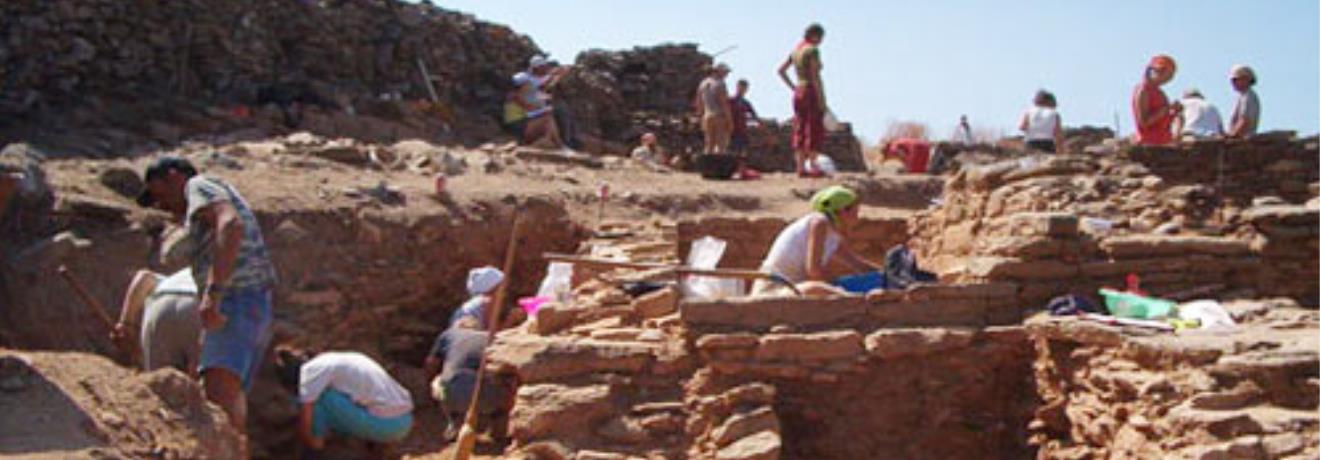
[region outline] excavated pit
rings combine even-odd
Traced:
[[[512,292],[534,292],[546,266],[530,260],[542,253],[572,251],[589,233],[569,218],[562,201],[511,197],[504,199],[479,200],[421,215],[404,215],[385,209],[322,209],[259,207],[257,214],[281,278],[275,293],[275,340],[323,350],[356,350],[378,358],[417,398],[420,408],[429,408],[428,385],[419,366],[452,311],[467,298],[462,288],[470,267],[501,264],[509,236],[515,207],[527,229],[518,249],[525,257],[510,276]],[[13,302],[4,308],[6,346],[22,349],[97,351],[118,357],[104,330],[55,274],[58,266],[67,266],[91,295],[115,315],[128,281],[141,266],[103,262],[109,260],[149,260],[152,243],[132,218],[80,227],[76,238],[71,235],[40,244],[13,273],[5,273],[11,282],[5,296]],[[295,421],[291,395],[277,384],[275,373],[267,365],[249,397],[255,458],[287,458],[296,452]],[[438,450],[439,414],[419,415],[418,434],[401,450],[421,452]],[[137,211],[103,202],[91,202],[107,214],[124,216]],[[156,264],[152,269],[165,272],[181,268]]]
[[[1050,196],[1090,174],[1133,168],[1085,158],[1059,157],[959,173],[946,187],[942,204],[912,218],[899,211],[930,199],[885,195],[885,189],[918,192],[926,185],[867,185],[875,176],[847,176],[872,204],[854,233],[858,251],[878,260],[891,245],[910,241],[942,276],[942,284],[829,299],[683,299],[671,288],[632,298],[618,284],[646,277],[641,271],[580,268],[572,302],[547,305],[530,321],[499,334],[490,369],[518,384],[517,403],[509,419],[509,441],[483,439],[478,451],[487,457],[580,459],[693,458],[737,459],[1194,457],[1305,458],[1318,452],[1317,314],[1304,308],[1314,297],[1315,206],[1273,201],[1226,214],[1191,206],[1182,189],[1138,176],[1120,181],[1139,206],[1179,215],[1199,234],[1163,235],[1144,232],[1141,213],[1115,234],[1096,234],[1079,221],[1091,210],[1125,213],[1079,199],[1047,207],[1031,203],[1031,196]],[[406,206],[371,199],[306,201],[304,187],[337,197],[339,184],[364,183],[357,169],[311,159],[268,159],[253,145],[240,157],[243,175],[211,164],[251,194],[280,272],[276,314],[279,339],[322,349],[354,349],[376,357],[416,396],[419,425],[398,451],[413,458],[443,458],[442,424],[418,366],[434,336],[460,301],[466,269],[500,262],[516,206],[530,229],[521,241],[512,294],[533,293],[546,267],[539,254],[556,252],[671,264],[683,259],[693,240],[711,235],[729,242],[720,267],[754,269],[786,217],[801,214],[810,186],[771,193],[718,184],[689,198],[644,187],[623,190],[602,224],[594,218],[593,185],[616,171],[593,177],[567,165],[511,166],[515,183],[488,172],[458,178],[453,184],[476,189],[445,200],[430,199],[427,178],[376,172],[397,184]],[[0,335],[7,346],[25,349],[110,351],[112,346],[63,284],[47,281],[58,265],[69,265],[96,298],[113,307],[136,266],[103,261],[148,260],[153,218],[85,180],[124,164],[55,164],[54,187],[62,193],[51,214],[58,227],[78,230],[38,242],[6,278],[11,303]],[[1159,336],[1129,328],[1032,317],[1048,296],[1120,284],[1124,273],[1139,271],[1152,292],[1171,295],[1199,285],[1230,303],[1245,330],[1225,336]],[[267,367],[251,397],[256,458],[286,458],[296,450],[289,397]],[[290,169],[308,168],[308,177],[267,185]],[[531,188],[511,195],[500,188],[512,183]],[[337,444],[347,459],[359,452],[350,444]]]

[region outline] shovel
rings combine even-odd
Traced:
[[[462,427],[457,438],[454,460],[469,460],[474,450],[477,434],[476,427],[479,407],[480,395],[485,374],[489,353],[483,351],[482,357],[477,372],[476,381]],[[515,210],[512,229],[505,255],[503,270],[507,276],[496,292],[487,316],[488,324],[486,330],[488,335],[487,348],[493,343],[495,333],[498,326],[508,287],[511,282],[518,240],[521,232],[522,220],[520,214]]]

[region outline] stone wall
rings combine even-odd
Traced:
[[[718,267],[754,269],[759,267],[775,238],[790,222],[779,218],[759,218],[755,219],[715,217],[680,221],[677,225],[679,252],[685,258],[693,241],[708,235],[727,241],[727,247]],[[848,239],[853,249],[863,256],[877,261],[882,260],[887,250],[893,246],[907,241],[908,237],[905,220],[900,218],[862,218]]]
[[[1151,147],[1135,146],[1119,152],[1121,156],[1143,165],[1153,174],[1171,185],[1201,185],[1213,187],[1218,197],[1238,208],[1244,208],[1252,203],[1253,198],[1270,196],[1279,197],[1293,203],[1303,203],[1316,193],[1310,188],[1320,180],[1320,141],[1315,137],[1297,139],[1290,137],[1290,133],[1271,133],[1246,140],[1200,141],[1173,147]]]
[[[926,262],[948,280],[1009,282],[1020,286],[1019,301],[1026,306],[1040,306],[1054,296],[1070,293],[1093,295],[1100,286],[1123,287],[1126,273],[1139,274],[1147,291],[1181,300],[1205,296],[1251,297],[1257,295],[1284,295],[1313,306],[1320,282],[1310,274],[1316,270],[1310,247],[1316,245],[1315,214],[1300,206],[1263,206],[1242,211],[1217,199],[1213,188],[1203,184],[1175,184],[1155,175],[1143,165],[1120,157],[1051,156],[1029,157],[972,167],[956,173],[946,184],[943,201],[937,208],[919,213],[911,222],[916,246]],[[1188,165],[1200,160],[1182,157]]]
[[[681,302],[674,316],[675,292],[669,288],[633,299],[599,283],[586,282],[572,304],[542,306],[534,323],[501,334],[491,352],[492,371],[520,384],[509,428],[513,458],[572,458],[572,454],[618,458],[655,456],[710,459],[857,458],[869,455],[911,458],[964,458],[975,455],[1008,458],[1029,457],[1024,426],[1036,404],[1030,377],[1030,348],[1021,327],[992,325],[1017,323],[1019,310],[1012,303],[1012,285],[969,285],[922,286],[906,291],[875,292],[872,296],[826,299],[741,299],[713,302]]]
[[[1243,214],[1252,224],[1257,233],[1251,240],[1251,250],[1262,260],[1260,288],[1263,294],[1283,296],[1295,299],[1303,305],[1320,306],[1320,262],[1320,250],[1320,207],[1291,205],[1268,205],[1249,209]]]
[[[366,114],[381,93],[399,93],[408,99],[421,100],[428,98],[417,63],[423,59],[432,75],[451,122],[488,133],[498,132],[496,116],[510,75],[524,68],[528,58],[539,51],[530,39],[506,27],[427,5],[392,0],[324,1],[243,0],[219,2],[200,0],[161,1],[73,0],[52,1],[18,0],[0,3],[6,39],[0,47],[0,120],[45,115],[60,121],[72,106],[101,113],[86,120],[88,124],[104,123],[115,111],[164,98],[195,111],[207,105],[254,104],[260,86],[276,83],[299,84],[341,108],[353,105]],[[142,119],[172,122],[169,114],[147,111]]]
[[[1039,448],[1039,458],[1213,458],[1295,459],[1316,457],[1320,450],[1320,419],[1317,415],[1317,393],[1313,383],[1317,377],[1317,313],[1277,304],[1246,302],[1225,305],[1242,324],[1241,329],[1210,334],[1153,334],[1067,318],[1044,319],[1029,322],[1026,328],[1036,347],[1036,382],[1042,401],[1031,424],[1031,444]]]

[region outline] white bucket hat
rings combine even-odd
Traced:
[[[470,270],[466,285],[468,292],[472,295],[480,295],[487,294],[500,284],[504,279],[504,274],[498,269],[488,266]]]

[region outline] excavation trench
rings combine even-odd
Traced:
[[[544,307],[535,321],[502,333],[493,349],[492,371],[519,384],[507,442],[482,442],[479,452],[518,458],[686,458],[766,459],[1107,457],[1113,455],[1147,458],[1249,450],[1270,458],[1317,451],[1315,442],[1297,435],[1320,431],[1316,385],[1316,313],[1290,305],[1249,302],[1230,306],[1250,329],[1227,339],[1155,339],[1104,325],[1023,319],[1049,295],[1112,283],[1129,270],[1140,270],[1167,287],[1215,279],[1225,290],[1271,292],[1259,262],[1273,256],[1228,238],[1139,236],[1096,240],[1078,230],[1076,216],[1020,211],[994,221],[964,247],[954,246],[957,220],[947,217],[935,236],[909,230],[910,219],[875,215],[864,218],[853,234],[858,250],[876,259],[898,242],[925,241],[922,258],[977,262],[934,285],[844,298],[681,300],[668,288],[635,298],[619,289],[620,273],[580,271],[573,301]],[[468,268],[500,264],[511,229],[514,201],[476,198],[404,214],[387,206],[288,208],[267,204],[258,214],[281,278],[276,295],[276,339],[318,349],[358,350],[379,359],[414,395],[419,423],[398,452],[424,455],[442,452],[442,422],[419,366],[431,342],[466,295],[462,288]],[[76,199],[64,205],[61,225],[81,229],[77,238],[54,238],[35,249],[5,279],[8,299],[0,332],[4,345],[24,349],[91,350],[110,353],[102,330],[62,284],[48,279],[59,265],[68,265],[94,296],[113,308],[137,266],[103,262],[148,259],[152,244],[139,217],[122,208]],[[517,203],[527,229],[511,279],[513,296],[530,295],[545,272],[544,252],[591,254],[661,262],[681,261],[694,240],[709,235],[728,241],[723,267],[754,268],[785,220],[781,218],[685,218],[672,225],[632,218],[603,228],[615,238],[596,238],[569,215],[589,215],[578,202],[528,198]],[[287,458],[295,452],[294,405],[267,365],[250,397],[255,458]],[[1303,211],[1282,208],[1255,218],[1287,221]],[[356,458],[361,446],[340,443],[337,458]]]
[[[445,325],[451,312],[468,297],[463,287],[469,268],[485,265],[500,266],[512,228],[513,202],[475,201],[427,215],[393,214],[386,209],[257,210],[281,280],[275,292],[275,340],[322,350],[356,350],[378,358],[415,395],[420,409],[432,408],[427,384],[419,368],[433,340]],[[77,241],[54,240],[33,251],[13,273],[7,273],[7,298],[14,302],[2,309],[6,320],[0,329],[7,346],[23,349],[96,350],[114,356],[105,331],[63,281],[53,278],[57,266],[66,265],[91,295],[115,315],[128,280],[142,267],[164,272],[182,268],[147,262],[152,240],[126,220],[97,220],[98,226],[81,225]],[[588,233],[570,218],[561,203],[536,198],[520,200],[516,206],[525,226],[516,267],[510,277],[512,295],[534,292],[546,268],[538,256],[544,252],[571,252]],[[295,450],[293,397],[277,384],[273,370],[267,365],[249,397],[255,458],[289,458]],[[418,423],[415,450],[438,449],[436,417],[421,416]],[[139,260],[144,264],[104,263],[111,260]]]

